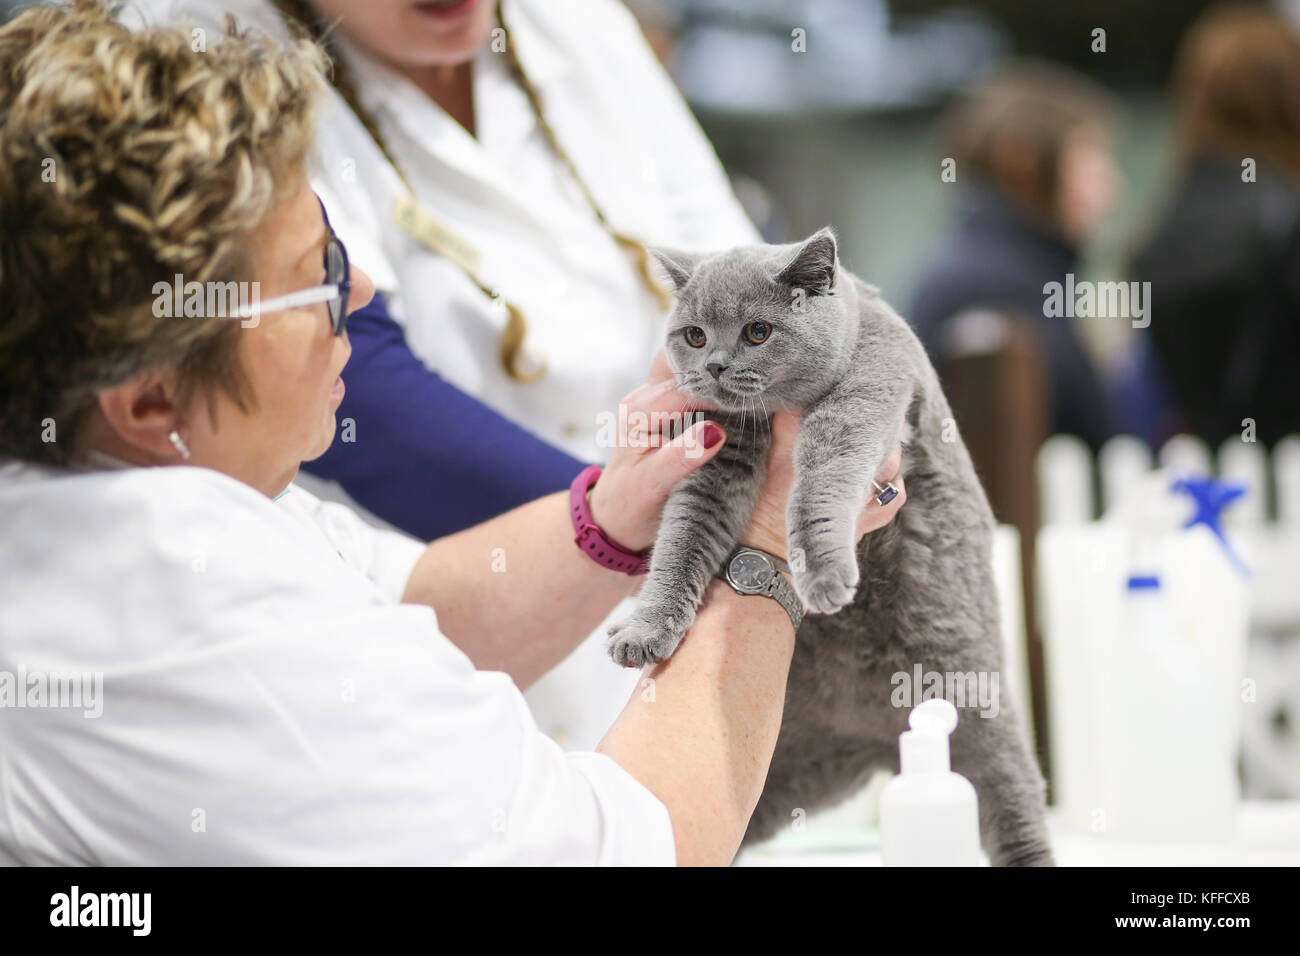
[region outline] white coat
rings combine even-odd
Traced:
[[[78,474],[0,461],[0,863],[68,865],[257,864],[672,864],[675,856],[671,824],[663,804],[607,756],[565,752],[538,729],[514,683],[504,673],[479,671],[442,632],[431,608],[397,603],[422,546],[407,538],[368,526],[341,505],[321,502],[294,485],[277,503],[218,471],[191,467],[134,468]]]

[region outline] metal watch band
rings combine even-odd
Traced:
[[[778,557],[760,549],[737,545],[726,558],[718,575],[722,578],[738,593],[745,595],[756,595],[769,597],[777,601],[789,616],[797,632],[804,615],[804,608],[792,585],[781,572],[789,572],[789,565]],[[760,589],[742,587],[730,577],[734,559],[743,554],[759,555],[772,570],[772,575],[765,586]]]
[[[791,582],[778,570],[769,589],[768,596],[774,598],[785,610],[790,617],[796,632],[802,621],[804,614],[804,608]]]

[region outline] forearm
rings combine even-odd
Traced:
[[[641,579],[601,567],[576,548],[569,514],[567,493],[556,493],[529,503],[479,525],[432,542],[414,567],[403,600],[433,606],[441,629],[481,669],[500,670],[510,674],[520,688],[525,688],[560,662],[607,617],[620,600],[633,593]]]
[[[647,787],[667,806],[673,825],[679,865],[727,865],[734,858],[765,781],[781,723],[787,676],[794,646],[794,632],[788,615],[774,600],[736,594],[722,581],[711,582],[697,620],[670,660],[645,673],[653,682],[653,694],[639,689],[596,749],[610,756]]]

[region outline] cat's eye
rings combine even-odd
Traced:
[[[761,321],[755,321],[747,324],[743,330],[743,334],[746,340],[752,344],[761,344],[771,335],[771,327],[768,323]]]
[[[694,348],[698,348],[703,347],[707,340],[707,336],[702,328],[695,326],[691,326],[684,329],[684,336],[687,343]]]

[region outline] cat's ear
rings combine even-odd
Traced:
[[[699,254],[664,248],[650,248],[649,251],[656,260],[676,290],[680,291],[688,282],[703,256]]]
[[[829,293],[835,282],[837,266],[837,244],[833,231],[828,227],[824,227],[804,241],[793,257],[776,275],[776,281],[791,288],[805,289],[809,294],[822,295]]]

